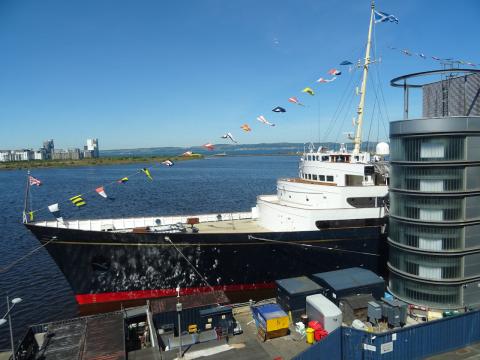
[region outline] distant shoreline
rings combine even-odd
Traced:
[[[37,168],[49,168],[70,167],[93,166],[97,166],[117,164],[132,164],[137,163],[160,162],[164,161],[168,159],[174,162],[181,161],[195,160],[209,158],[217,158],[247,156],[252,156],[256,157],[261,156],[298,156],[298,154],[294,152],[286,152],[288,153],[248,154],[230,154],[219,156],[215,154],[210,155],[200,154],[194,154],[194,156],[149,156],[113,157],[104,157],[88,159],[72,160],[41,160],[21,161],[0,163],[0,170],[15,170]]]
[[[0,170],[15,170],[19,169],[42,168],[74,167],[89,166],[96,166],[118,164],[132,164],[137,163],[160,162],[164,161],[168,159],[174,162],[199,159],[204,159],[203,155],[196,154],[193,156],[175,156],[171,157],[167,156],[155,156],[147,157],[149,156],[129,157],[104,157],[88,159],[72,160],[37,160],[10,162],[0,163]]]

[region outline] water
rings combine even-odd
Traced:
[[[262,157],[226,157],[178,162],[171,168],[156,166],[150,170],[155,181],[150,181],[142,174],[129,176],[148,164],[116,165],[72,168],[35,169],[31,174],[43,181],[43,186],[32,188],[32,209],[39,209],[35,216],[42,219],[53,219],[46,206],[58,202],[64,219],[77,218],[81,219],[132,216],[145,216],[247,211],[255,204],[256,195],[274,193],[276,189],[276,178],[295,176],[298,168],[298,156],[266,156]],[[6,312],[5,294],[11,297],[20,297],[24,300],[14,308],[12,318],[15,337],[18,341],[24,334],[28,325],[73,317],[79,315],[74,295],[63,276],[45,250],[41,249],[25,260],[20,262],[6,272],[0,272],[0,317]],[[21,223],[25,185],[25,170],[10,171],[0,171],[0,202],[1,206],[0,221],[0,240],[2,245],[0,252],[0,269],[39,246],[38,242]],[[125,184],[114,183],[105,187],[107,194],[116,200],[102,199],[93,189],[128,175],[130,180]],[[8,324],[0,327],[0,349],[9,348]],[[81,193],[88,205],[78,210],[67,199]]]

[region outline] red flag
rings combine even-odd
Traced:
[[[207,143],[202,146],[209,150],[212,151],[210,150],[214,150],[214,145],[210,143]]]
[[[107,198],[108,197],[105,191],[104,190],[103,186],[98,188],[97,187],[96,191],[99,195],[105,198]]]

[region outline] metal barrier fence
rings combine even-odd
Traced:
[[[426,357],[464,347],[476,342],[480,341],[480,311],[473,311],[467,313],[417,325],[379,334],[371,333],[351,328],[343,327],[333,332],[324,340],[317,343],[299,355],[295,359],[301,360],[320,359],[367,360],[408,360],[422,359]]]

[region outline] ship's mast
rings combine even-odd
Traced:
[[[366,91],[366,87],[368,72],[370,61],[370,55],[371,43],[372,31],[374,19],[374,1],[372,0],[371,5],[371,15],[369,27],[367,44],[366,49],[365,57],[363,67],[363,78],[361,86],[359,107],[358,105],[357,114],[356,127],[354,141],[354,148],[353,153],[356,154],[360,153],[361,139],[361,133],[363,120],[365,100]]]

